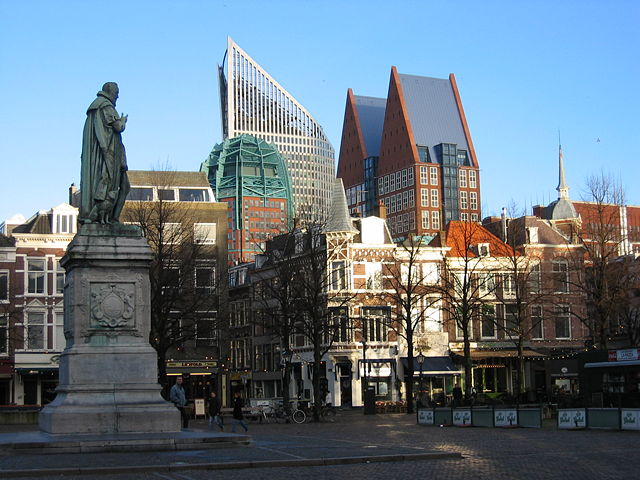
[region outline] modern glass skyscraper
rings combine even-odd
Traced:
[[[301,218],[325,219],[328,212],[332,182],[335,177],[335,161],[334,150],[321,127],[304,107],[232,40],[228,37],[228,45],[222,65],[218,66],[220,87],[222,127],[224,139],[233,138],[246,133],[262,139],[276,147],[285,160],[292,183],[295,215]]]

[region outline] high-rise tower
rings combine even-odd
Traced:
[[[229,37],[228,46],[222,65],[218,66],[220,89],[222,128],[224,139],[233,138],[246,133],[262,139],[276,147],[285,160],[292,184],[295,215],[304,218],[326,219],[335,171],[334,150],[320,126],[305,108]]]
[[[395,239],[400,240],[412,235],[433,236],[452,220],[476,222],[480,220],[480,199],[479,166],[453,74],[446,79],[400,74],[392,67],[387,98],[355,96],[350,88],[347,97],[337,176],[343,179],[351,212],[371,216],[381,201],[386,207],[388,225]]]

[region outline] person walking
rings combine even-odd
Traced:
[[[235,433],[237,424],[242,426],[247,433],[248,428],[242,419],[244,419],[242,409],[244,405],[243,400],[241,397],[240,392],[236,392],[234,397],[233,408],[233,414],[232,414],[234,421],[232,428],[232,432]]]
[[[213,425],[214,423],[219,427],[220,431],[224,431],[224,428],[221,413],[221,403],[217,396],[216,392],[212,391],[210,394],[208,409],[209,417],[209,430],[213,430]]]
[[[458,407],[462,406],[463,393],[461,388],[459,384],[457,383],[456,383],[452,391],[453,401],[453,405],[454,407]]]
[[[170,391],[170,401],[178,408],[181,413],[183,428],[186,429],[188,428],[189,419],[189,415],[186,408],[187,403],[186,396],[183,386],[183,380],[182,376],[177,376],[175,384],[172,387]]]

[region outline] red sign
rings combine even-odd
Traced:
[[[619,361],[631,361],[640,359],[640,349],[622,349],[620,350],[609,350],[608,355],[608,361],[612,362]]]

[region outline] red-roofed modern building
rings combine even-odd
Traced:
[[[392,66],[387,99],[358,96],[348,89],[337,176],[343,179],[351,214],[372,215],[380,201],[387,207],[387,221],[395,240],[403,240],[410,235],[433,236],[451,220],[480,221],[480,196],[479,167],[454,75],[441,79],[401,74]]]

